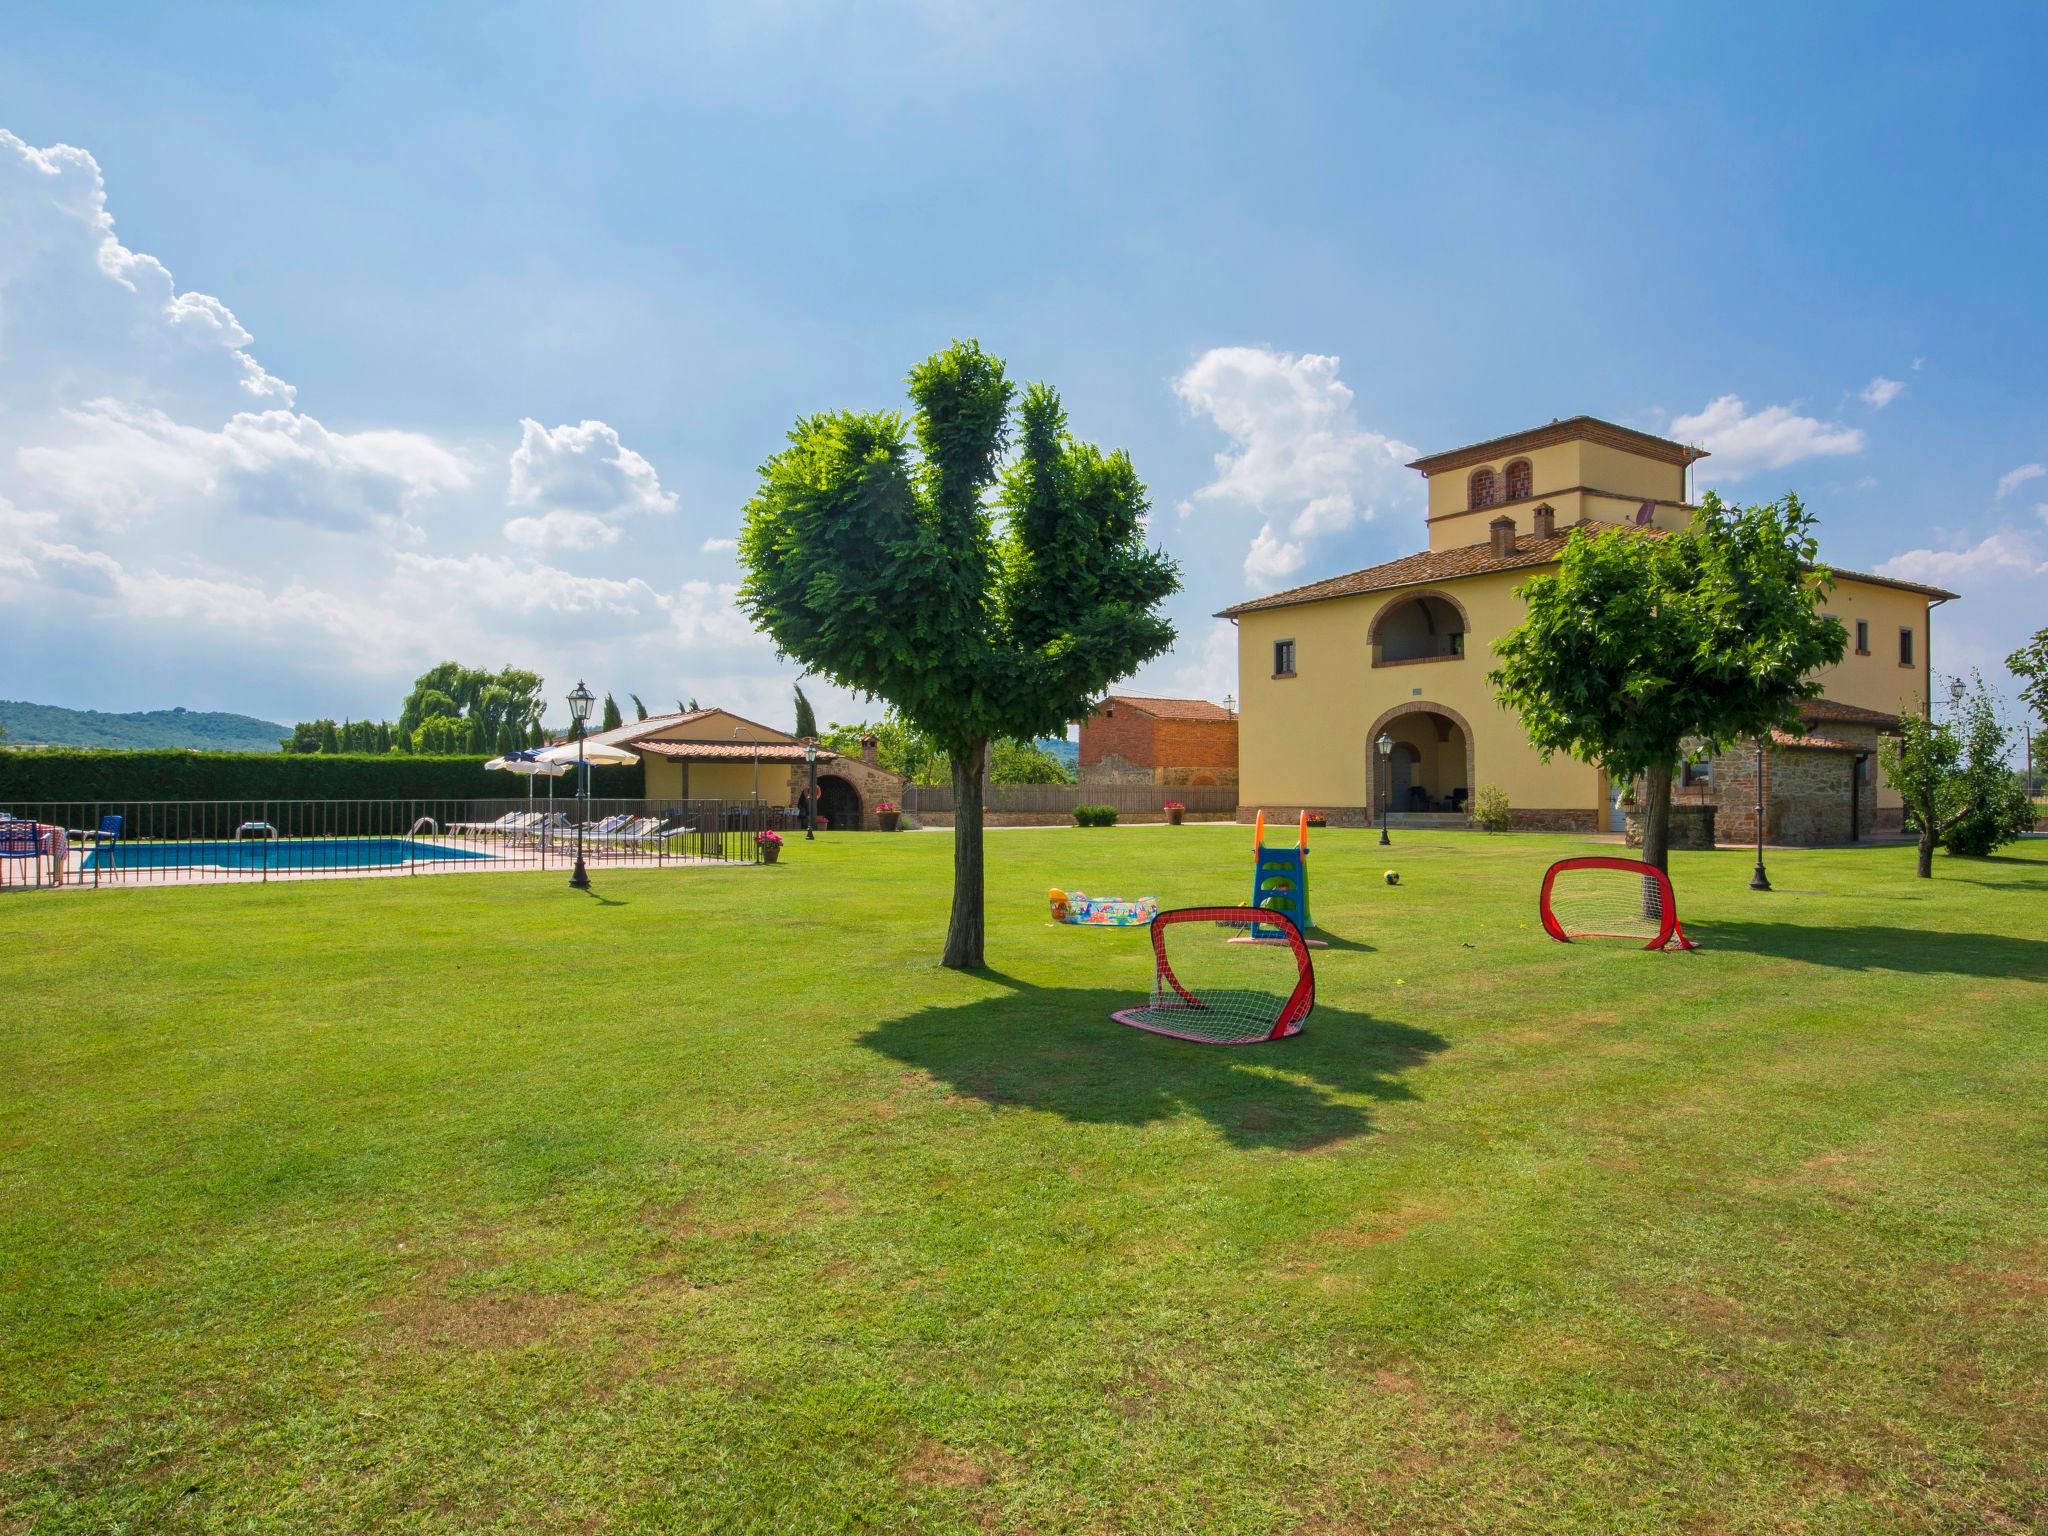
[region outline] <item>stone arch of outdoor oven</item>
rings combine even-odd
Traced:
[[[1367,646],[1377,648],[1382,642],[1383,629],[1389,619],[1415,601],[1433,599],[1443,602],[1455,612],[1463,634],[1472,634],[1472,624],[1465,606],[1451,591],[1441,588],[1424,587],[1396,592],[1376,611],[1368,625]],[[1375,659],[1374,665],[1382,665]]]
[[[1367,779],[1376,806],[1381,789],[1381,772],[1376,744],[1379,735],[1393,722],[1407,716],[1421,714],[1436,717],[1438,740],[1447,742],[1448,736],[1441,722],[1447,721],[1462,731],[1465,747],[1465,766],[1468,803],[1477,790],[1475,736],[1468,720],[1453,707],[1420,699],[1411,699],[1387,709],[1374,720],[1366,735]]]

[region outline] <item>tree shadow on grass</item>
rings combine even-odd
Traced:
[[[1416,1097],[1400,1076],[1448,1045],[1434,1032],[1333,1008],[1316,1006],[1300,1036],[1248,1046],[1206,1046],[1151,1034],[1115,1023],[1109,1014],[1143,1001],[1128,991],[1032,987],[998,976],[1013,991],[966,1005],[929,1008],[880,1024],[858,1042],[991,1106],[1013,1106],[1053,1113],[1075,1122],[1138,1126],[1193,1112],[1208,1120],[1235,1147],[1304,1151],[1371,1132],[1369,1107],[1350,1100],[1401,1101]]]
[[[1793,959],[1842,969],[1978,976],[1999,979],[2048,980],[2048,941],[2000,935],[1873,925],[1796,924],[1722,919],[1700,927],[1700,942],[1710,948]]]

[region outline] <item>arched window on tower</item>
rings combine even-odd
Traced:
[[[1469,483],[1469,507],[1480,508],[1495,505],[1499,500],[1499,483],[1494,471],[1490,466],[1473,471]]]
[[[1510,502],[1528,499],[1533,495],[1533,473],[1530,461],[1523,459],[1509,463],[1505,470],[1505,499]]]

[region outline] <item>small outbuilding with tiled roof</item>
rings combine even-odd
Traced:
[[[589,740],[633,751],[641,759],[645,797],[654,800],[717,800],[789,807],[800,811],[809,780],[804,740],[717,707],[657,715],[591,734]],[[854,829],[872,825],[877,802],[901,803],[903,780],[880,767],[871,738],[856,759],[820,747],[815,755],[820,814],[833,828]]]
[[[1205,699],[1153,697],[1133,694],[1108,695],[1080,722],[1079,777],[1084,784],[1236,785],[1238,777],[1238,721],[1233,710]]]

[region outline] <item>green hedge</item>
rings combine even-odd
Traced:
[[[526,785],[518,775],[485,769],[482,758],[390,755],[327,755],[208,753],[173,750],[118,751],[51,748],[0,750],[0,808],[40,801],[375,800],[452,800],[524,798]],[[591,794],[598,798],[638,798],[644,793],[641,767],[620,765],[591,768]],[[556,794],[573,793],[572,776],[556,781]]]
[[[1083,827],[1108,827],[1116,825],[1119,815],[1116,808],[1108,806],[1079,805],[1073,808],[1072,815],[1077,825]]]

